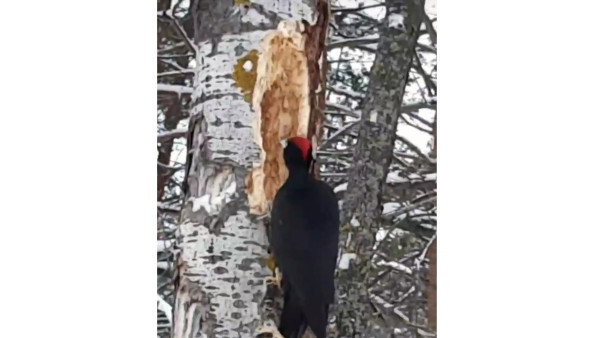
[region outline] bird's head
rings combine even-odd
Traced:
[[[289,169],[301,167],[308,170],[313,160],[312,151],[312,147],[310,142],[307,138],[301,137],[293,137],[286,140],[282,141],[282,146],[284,147],[284,151],[283,155],[286,165]]]

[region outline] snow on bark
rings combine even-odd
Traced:
[[[350,253],[344,253],[341,257],[339,261],[338,268],[342,270],[344,270],[348,269],[350,265],[350,261],[353,259],[356,259],[356,254]]]
[[[266,214],[268,204],[287,175],[279,140],[296,135],[307,135],[311,109],[309,98],[310,93],[303,20],[311,21],[315,4],[309,0],[273,0],[235,1],[233,7],[221,1],[208,0],[200,3],[195,16],[198,22],[196,68],[192,98],[195,104],[191,111],[186,172],[186,197],[177,236],[177,290],[174,319],[174,338],[193,337],[253,337],[260,327],[275,327],[271,292],[274,288],[267,286],[266,277],[272,275],[267,267],[268,243],[265,225],[255,215]],[[223,14],[218,20],[214,19],[216,13]],[[264,30],[265,27],[278,27],[273,30]]]

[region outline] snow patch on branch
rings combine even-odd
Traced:
[[[158,85],[157,83],[157,91],[173,92],[178,94],[179,95],[186,94],[190,94],[194,91],[192,87],[179,85],[163,84],[159,83]]]
[[[376,264],[379,266],[387,266],[397,270],[400,271],[404,272],[408,274],[413,274],[412,269],[404,265],[397,262],[391,261],[381,261]]]
[[[356,254],[352,253],[344,253],[341,258],[339,262],[338,268],[342,270],[346,270],[349,269],[350,261],[354,259],[356,259]]]
[[[384,239],[387,235],[389,231],[390,230],[383,229],[379,229],[376,234],[376,241],[378,242]]]
[[[158,309],[164,313],[168,320],[169,324],[172,324],[172,308],[161,296],[157,294]]]
[[[342,184],[341,184],[337,186],[333,189],[334,193],[337,193],[348,190],[347,189],[348,184],[347,182]]]
[[[157,208],[162,210],[165,211],[176,212],[180,212],[181,210],[179,206],[175,204],[171,204],[162,202],[157,202]]]
[[[384,203],[383,208],[382,214],[385,214],[390,213],[401,207],[400,203],[396,202],[387,202],[389,203]]]
[[[402,15],[395,13],[391,14],[390,14],[388,18],[388,25],[391,29],[392,28],[400,29],[404,27],[404,18]]]
[[[432,173],[424,175],[412,174],[408,175],[408,177],[404,177],[400,176],[400,171],[395,171],[389,173],[386,179],[387,183],[411,183],[428,182],[437,181],[437,173]]]
[[[158,240],[157,243],[157,252],[167,251],[165,250],[170,249],[173,247],[173,241],[167,240]]]
[[[393,305],[387,302],[382,298],[380,296],[374,295],[370,298],[373,300],[377,303],[381,305],[386,309],[394,307],[393,306]]]
[[[329,86],[328,89],[335,93],[343,95],[350,97],[354,99],[362,99],[366,96],[364,94],[348,89],[336,86]]]

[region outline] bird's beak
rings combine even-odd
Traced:
[[[280,143],[283,149],[284,148],[287,146],[287,139],[282,139],[284,140],[280,140]]]

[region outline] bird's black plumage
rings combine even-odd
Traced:
[[[276,194],[271,213],[271,227],[270,240],[276,263],[283,275],[282,284],[284,295],[284,303],[279,330],[287,338],[296,338],[301,336],[308,326],[318,338],[325,338],[328,318],[328,309],[334,298],[334,276],[338,251],[339,227],[339,210],[337,200],[333,191],[327,184],[314,178],[309,172],[311,161],[309,144],[306,139],[290,139],[284,151],[284,158],[289,174],[288,178]]]

